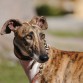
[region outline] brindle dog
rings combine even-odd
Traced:
[[[13,31],[15,35],[13,43],[14,43],[14,52],[15,54],[19,59],[26,73],[30,80],[30,83],[83,83],[83,52],[74,52],[58,50],[58,49],[51,47],[49,47],[49,50],[45,40],[45,33],[44,35],[43,30],[46,30],[48,27],[45,17],[41,16],[42,17],[34,17],[31,21],[22,23],[19,20],[15,19],[11,19],[6,22],[3,26],[1,32],[1,34],[7,34]]]

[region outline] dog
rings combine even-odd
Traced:
[[[5,22],[1,30],[1,35],[6,34],[12,33],[10,32],[13,31],[15,36],[13,41],[14,47],[14,52],[16,57],[20,60],[21,64],[23,67],[29,79],[30,83],[83,83],[83,52],[67,51],[60,50],[53,47],[47,45],[45,38],[45,34],[44,34],[43,30],[45,30],[49,27],[48,26],[47,22],[44,16],[35,16],[37,17],[33,17],[31,21],[22,23],[17,19],[11,19]]]

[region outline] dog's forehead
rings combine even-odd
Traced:
[[[36,25],[30,25],[26,23],[23,23],[21,27],[19,27],[17,31],[16,31],[20,37],[23,37],[31,32],[33,32],[35,35],[38,34],[42,33],[42,29]]]
[[[23,24],[23,26],[22,27],[24,32],[26,33],[31,31],[36,32],[42,32],[42,30],[39,26],[35,25],[31,24],[33,25],[27,24]]]

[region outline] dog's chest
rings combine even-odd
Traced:
[[[30,71],[29,69],[31,80],[35,78],[35,76],[39,73],[40,69],[41,68],[39,68],[41,64],[37,62],[36,62],[33,60],[32,60],[29,65],[30,67]]]

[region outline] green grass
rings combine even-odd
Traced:
[[[72,32],[69,31],[58,31],[48,30],[48,33],[54,36],[63,37],[72,37],[79,38],[83,38],[83,31],[75,32],[70,31]]]
[[[29,83],[24,71],[23,70],[20,64],[12,62],[13,61],[3,60],[1,62],[1,58],[0,61],[0,83]]]

